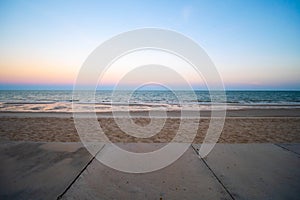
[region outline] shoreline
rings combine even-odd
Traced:
[[[259,117],[300,117],[300,108],[291,108],[273,109],[269,108],[263,109],[248,109],[244,109],[236,110],[226,110],[226,117],[254,117],[252,118]],[[28,118],[43,117],[66,118],[73,118],[73,112],[30,112],[0,111],[0,117],[23,117]],[[102,118],[121,117],[126,117],[127,112],[123,111],[116,111],[113,116],[112,111],[106,112],[96,112],[98,118]],[[130,111],[130,117],[149,118],[149,111]],[[180,118],[181,111],[166,111],[168,118]],[[211,117],[211,111],[205,110],[200,111],[200,118],[207,118]],[[93,112],[81,112],[76,114],[89,118]],[[154,117],[160,118],[161,111],[153,111]],[[217,117],[224,113],[222,111],[215,110],[215,116]],[[191,116],[195,116],[195,111],[186,111],[187,115],[190,113]]]

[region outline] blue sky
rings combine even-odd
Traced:
[[[27,1],[0,1],[0,89],[57,88],[70,88],[82,63],[93,50],[104,41],[122,32],[145,27],[157,27],[175,30],[195,40],[209,55],[218,69],[227,89],[300,89],[300,1],[199,1],[57,1]]]

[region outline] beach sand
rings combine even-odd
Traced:
[[[256,117],[249,117],[252,111],[247,112],[243,111],[243,115],[238,115],[233,112],[229,112],[225,122],[223,130],[217,143],[300,143],[300,123],[299,110],[296,112],[292,110],[286,111],[284,115],[276,115],[276,109],[273,113],[269,110],[266,112],[261,111]],[[60,142],[78,142],[80,139],[77,133],[72,116],[67,114],[59,113],[43,115],[43,113],[33,115],[29,113],[25,114],[23,113],[5,114],[1,113],[0,118],[0,140],[25,141]],[[125,134],[118,126],[113,118],[109,114],[98,119],[98,120],[104,132],[111,142],[122,143],[136,142],[155,143],[166,143],[171,141],[174,137],[178,130],[180,122],[180,118],[176,117],[167,118],[166,122],[160,132],[152,137],[144,138],[138,138]],[[202,143],[207,131],[209,125],[210,119],[206,117],[200,119],[197,134],[193,142],[196,143]],[[136,115],[133,120],[138,126],[145,127],[151,120],[143,115]],[[197,123],[197,119],[185,119],[192,123]],[[177,142],[187,142],[184,138],[180,141],[179,139]]]

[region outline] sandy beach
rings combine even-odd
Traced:
[[[227,111],[227,115],[222,133],[217,143],[300,143],[300,120],[299,109],[279,110],[274,110],[269,109],[256,111],[252,110]],[[0,113],[0,140],[47,142],[78,142],[80,139],[77,133],[71,113]],[[166,143],[171,141],[174,137],[179,127],[180,122],[179,113],[170,113],[163,127],[159,133],[149,138],[137,138],[126,134],[119,128],[111,114],[112,113],[101,114],[98,119],[100,125],[104,132],[111,142],[120,142],[129,143],[134,142],[157,143]],[[196,137],[195,136],[194,143],[202,143],[206,133],[210,122],[209,113],[204,113],[200,121]],[[142,127],[147,125],[150,121],[145,112],[137,113],[133,115],[133,122]],[[193,123],[197,123],[197,119],[187,119]],[[254,113],[256,117],[253,117]]]

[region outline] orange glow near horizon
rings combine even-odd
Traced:
[[[0,75],[0,80],[2,83],[19,84],[23,84],[21,83],[28,84],[72,84],[77,76],[77,68],[73,67],[69,67],[61,63],[33,62],[21,60],[19,61],[0,63],[1,72]]]
[[[0,83],[4,84],[53,85],[73,85],[77,77],[83,58],[75,60],[69,59],[69,62],[65,61],[61,58],[55,60],[50,58],[36,59],[16,55],[15,57],[20,59],[4,58],[3,56],[0,60]],[[189,66],[180,61],[170,57],[169,55],[158,55],[152,52],[141,52],[134,55],[130,55],[115,62],[105,73],[100,82],[101,85],[115,85],[122,77],[126,71],[132,69],[132,62],[138,66],[157,59],[159,62],[171,67],[177,68],[185,78],[193,85],[205,85],[203,79],[197,75],[194,71],[189,69]],[[297,71],[295,71],[292,76],[288,71],[287,74],[279,73],[269,73],[269,71],[261,71],[259,67],[252,68],[250,67],[251,63],[247,63],[248,66],[243,70],[238,73],[229,67],[223,66],[219,72],[225,84],[230,85],[238,85],[242,86],[247,85],[258,87],[265,85],[275,86],[281,84],[279,80],[283,77],[289,77],[291,82],[296,82],[298,75]],[[142,78],[146,74],[142,74],[126,84],[131,85],[135,85],[135,79],[138,83]],[[174,85],[180,85],[180,82],[176,82],[176,80],[168,79]],[[155,72],[151,74],[147,74],[147,76],[155,76]],[[90,84],[88,77],[86,83],[86,84]],[[218,63],[217,67],[221,65],[222,67],[222,63]],[[274,78],[278,81],[275,85]],[[279,70],[274,67],[274,71]],[[260,70],[260,74],[256,72]]]

